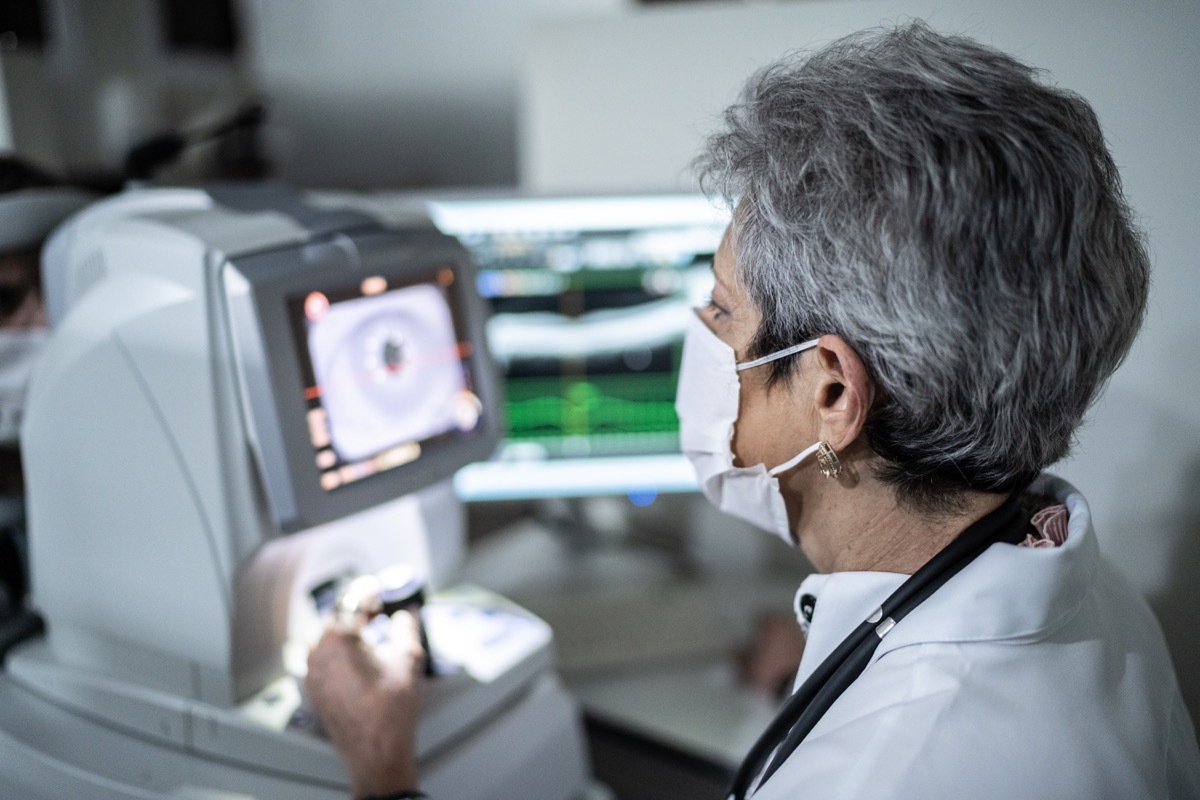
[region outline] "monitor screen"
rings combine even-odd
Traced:
[[[506,420],[505,437],[492,460],[461,469],[454,482],[461,497],[478,500],[626,494],[635,502],[648,503],[659,493],[695,490],[695,474],[680,454],[674,402],[684,329],[692,308],[704,302],[712,286],[711,263],[729,214],[701,195],[558,198],[514,198],[433,202],[429,212],[440,229],[460,239],[478,264],[477,288],[491,309],[486,338],[503,374]]]

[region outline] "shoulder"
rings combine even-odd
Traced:
[[[1171,785],[1194,785],[1200,772],[1200,757],[1161,632],[1147,603],[1115,569],[1081,544],[1094,538],[1090,530],[1080,532],[1074,544],[1058,550],[1007,552],[940,598],[936,595],[889,634],[875,662],[852,684],[758,797],[763,800],[790,796],[788,785],[808,787],[804,796],[855,798],[946,796],[949,786],[957,797],[1004,798],[1023,795],[1102,798],[1171,797]]]
[[[805,797],[884,798],[943,797],[952,786],[954,796],[983,799],[1021,796],[1110,798],[1167,797],[1170,765],[1183,776],[1196,775],[1194,744],[1181,740],[1182,730],[1172,732],[1171,708],[1178,705],[1178,691],[1156,687],[1139,678],[1131,686],[1105,657],[1095,658],[1081,650],[1064,659],[1053,652],[1073,644],[1065,639],[1059,642],[927,644],[893,651],[865,671],[757,797],[761,800],[793,796],[790,788],[805,786]]]

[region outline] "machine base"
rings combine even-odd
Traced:
[[[197,800],[345,800],[349,795],[346,774],[329,744],[302,733],[281,732],[279,746],[294,748],[328,769],[327,779],[292,776],[265,761],[255,768],[124,732],[103,720],[62,708],[0,673],[0,796],[17,800],[57,800],[77,797],[92,800],[126,800],[164,797]],[[434,796],[462,800],[493,800],[498,797],[519,797],[540,800],[567,800],[585,792],[586,759],[576,706],[551,674],[538,677],[520,697],[463,738],[434,752],[419,765],[422,787]]]

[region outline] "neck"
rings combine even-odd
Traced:
[[[876,571],[912,574],[970,525],[1001,505],[1004,500],[1002,495],[974,492],[966,494],[960,511],[932,516],[899,505],[891,487],[876,480],[859,464],[837,480],[825,479],[815,470],[800,470],[792,485],[796,491],[783,487],[795,536],[802,550],[819,572]]]

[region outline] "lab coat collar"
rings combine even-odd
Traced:
[[[1067,506],[1069,514],[1067,542],[1056,548],[1029,548],[1000,543],[994,544],[901,621],[884,637],[872,660],[900,647],[923,643],[1041,639],[1072,617],[1095,579],[1099,564],[1099,553],[1087,503],[1077,489],[1059,478],[1045,475],[1029,488],[1031,493],[1052,497]],[[797,592],[796,609],[800,609],[800,597],[807,594],[817,599],[797,680],[798,687],[856,626],[873,613],[908,576],[889,572],[843,572],[807,577]]]

